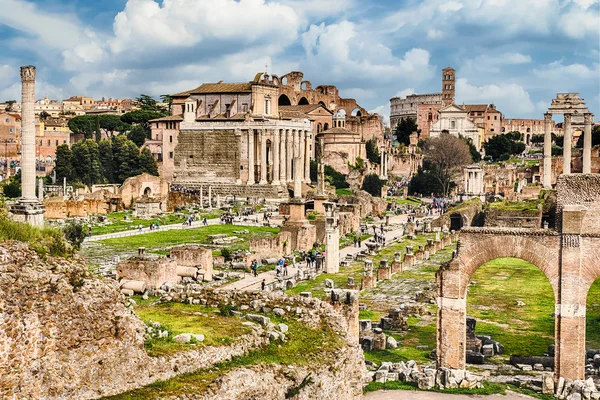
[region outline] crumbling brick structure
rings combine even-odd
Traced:
[[[482,265],[496,258],[507,257],[521,258],[537,266],[545,275],[553,286],[556,312],[555,335],[555,372],[557,376],[576,380],[585,378],[585,350],[586,300],[590,286],[600,275],[600,189],[600,175],[596,174],[560,175],[557,186],[557,230],[494,228],[468,228],[461,231],[457,256],[448,263],[442,266],[436,275],[438,286],[437,341],[437,363],[439,367],[464,369],[466,345],[466,295],[471,276]]]

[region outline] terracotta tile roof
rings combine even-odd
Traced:
[[[463,109],[464,107],[467,111],[468,112],[484,112],[487,110],[488,106],[485,104],[479,104],[475,105],[463,105]]]
[[[322,132],[320,133],[329,134],[347,134],[356,135],[357,133],[346,129],[344,128],[335,127]]]
[[[249,83],[207,83],[203,84],[195,89],[171,95],[174,97],[179,97],[188,96],[191,94],[199,94],[222,93],[251,93],[252,87],[252,83],[248,82]]]
[[[183,116],[181,115],[171,115],[173,116],[168,116],[162,117],[157,119],[149,120],[149,122],[153,122],[170,121],[181,121],[183,120]]]
[[[331,114],[333,114],[333,112],[324,107],[320,104],[309,104],[307,105],[297,105],[283,106],[279,106],[279,110],[282,111],[287,111],[285,112],[294,111],[304,113],[309,113],[319,108],[322,108],[326,110]]]

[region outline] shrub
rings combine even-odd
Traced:
[[[370,194],[375,197],[381,197],[381,190],[383,186],[384,181],[379,178],[376,174],[370,174],[365,177],[363,182],[362,189]]]
[[[83,224],[76,222],[70,222],[63,228],[65,237],[70,244],[77,249],[79,249],[84,240],[86,236],[85,226]]]
[[[224,247],[226,248],[221,249],[221,254],[224,258],[225,261],[231,261],[232,259],[232,253],[231,249]]]
[[[0,240],[11,240],[23,242],[27,242],[30,248],[35,251],[41,256],[51,255],[64,257],[72,255],[73,251],[72,247],[68,245],[64,238],[63,231],[59,229],[46,227],[44,228],[39,228],[23,223],[12,221],[5,217],[0,217]]]

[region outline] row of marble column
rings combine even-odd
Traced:
[[[552,158],[552,129],[554,125],[551,112],[544,115],[545,124],[544,147],[544,166],[543,185],[546,189],[551,187],[552,167],[551,156]],[[587,174],[591,173],[591,159],[592,137],[593,114],[585,112],[584,117],[583,164],[583,173]],[[571,174],[571,168],[572,132],[572,114],[564,114],[564,122],[563,129],[564,133],[563,154],[563,174]]]
[[[311,134],[308,130],[285,129],[273,129],[271,135],[267,135],[267,128],[258,130],[248,130],[248,179],[246,183],[250,185],[255,184],[255,166],[259,165],[260,174],[258,184],[265,185],[269,183],[267,173],[269,165],[272,166],[271,185],[278,185],[293,181],[297,179],[302,182],[310,183],[310,172]],[[267,161],[267,140],[271,139],[271,157]],[[258,154],[255,155],[255,140],[259,141]]]

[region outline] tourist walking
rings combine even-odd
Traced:
[[[264,278],[261,283],[261,290],[264,291],[266,287],[266,283]]]
[[[253,260],[252,262],[251,269],[253,273],[253,276],[258,276],[257,270],[258,268],[258,264],[256,260]]]
[[[284,263],[283,268],[283,276],[288,276],[288,268],[287,263]]]

